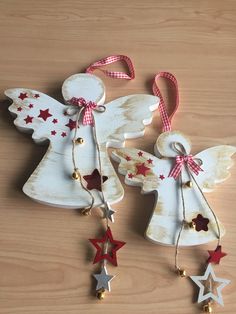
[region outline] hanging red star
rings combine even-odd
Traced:
[[[132,179],[134,176],[132,173],[128,173],[128,178]]]
[[[27,93],[20,93],[20,95],[18,97],[19,99],[24,100],[26,98],[28,98]]]
[[[149,164],[152,164],[153,160],[149,158],[147,161]]]
[[[40,95],[39,94],[35,94],[34,96],[36,99],[40,97]]]
[[[40,115],[39,113],[38,117],[41,118],[45,121],[50,117],[53,115],[49,113],[49,109],[45,109],[47,110],[40,110]]]
[[[68,124],[64,125],[68,127],[69,127],[71,131],[76,128],[76,121],[75,121],[71,119],[70,118]]]
[[[25,124],[32,123],[33,117],[32,117],[28,115],[27,116],[27,117],[23,120],[27,123]]]
[[[56,135],[57,132],[54,130],[52,132],[51,130],[51,135]]]
[[[126,244],[125,242],[116,240],[113,239],[113,236],[110,228],[108,226],[107,230],[104,235],[103,238],[99,239],[89,239],[89,240],[94,246],[97,250],[93,263],[94,264],[100,261],[105,259],[112,263],[115,266],[117,266],[117,258],[116,253],[120,248]],[[100,243],[103,244],[107,243],[110,248],[110,252],[104,252],[104,248],[99,245]]]
[[[143,156],[143,152],[139,151],[138,154],[139,157]]]
[[[53,123],[55,124],[59,122],[58,121],[57,119],[53,119],[52,122]]]
[[[61,135],[63,137],[65,137],[67,135],[66,132],[62,132]]]
[[[137,175],[140,174],[144,176],[146,176],[146,173],[151,169],[147,167],[146,168],[145,163],[141,163],[143,164],[136,165],[137,171],[136,175],[137,173]]]
[[[201,214],[198,214],[196,218],[192,219],[192,220],[195,224],[195,230],[199,232],[199,231],[203,230],[204,231],[208,231],[208,226],[209,220],[208,218],[204,218]]]
[[[126,156],[126,160],[129,161],[131,160],[131,157],[130,156]]]
[[[29,108],[33,108],[33,104],[31,104],[30,103]]]
[[[21,112],[22,111],[22,107],[18,107],[17,110],[17,111]]]
[[[166,179],[164,178],[166,177],[162,174],[158,177],[162,180]]]
[[[210,251],[210,249],[208,252],[210,256],[209,257],[207,261],[207,263],[212,263],[219,264],[221,259],[222,258],[227,255],[226,253],[222,252],[222,248],[221,245],[218,245],[214,251]]]
[[[87,175],[83,176],[83,177],[87,183],[87,189],[90,190],[95,189],[101,191],[101,176],[98,170],[99,169],[95,169],[92,173],[91,175]],[[103,183],[108,180],[108,177],[106,176],[102,176],[102,181]]]

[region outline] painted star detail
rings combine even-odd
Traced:
[[[36,99],[40,97],[40,95],[39,94],[35,94],[34,96]]]
[[[22,107],[18,107],[17,110],[17,111],[21,112],[22,111]]]
[[[32,117],[28,115],[27,116],[27,117],[23,120],[27,123],[25,124],[32,123],[33,117]]]
[[[128,173],[128,178],[132,179],[134,176],[132,173]]]
[[[69,121],[65,126],[69,127],[69,128],[71,131],[76,128],[76,121],[75,121],[71,119],[69,119]]]
[[[212,263],[219,264],[221,259],[222,258],[226,256],[227,254],[223,252],[222,253],[222,249],[221,245],[218,245],[214,251],[210,251],[210,249],[208,252],[210,256],[209,257],[207,261],[208,263]]]
[[[126,156],[126,160],[129,161],[131,160],[131,157],[130,156]]]
[[[52,122],[53,123],[55,124],[59,122],[58,121],[57,119],[53,119]]]
[[[166,179],[165,178],[165,176],[163,174],[158,177],[162,180]]]
[[[101,191],[101,176],[98,170],[99,169],[95,169],[92,173],[91,175],[87,175],[83,176],[83,177],[87,183],[87,189],[90,190],[95,189]],[[106,176],[102,176],[102,183],[103,183],[108,180],[108,177]]]
[[[147,161],[149,164],[152,164],[153,160],[149,158]]]
[[[41,118],[45,121],[50,117],[53,115],[49,113],[49,109],[45,109],[47,110],[40,110],[40,115],[39,113],[38,117]]]
[[[93,263],[94,264],[102,260],[106,260],[110,262],[115,266],[117,266],[117,259],[116,252],[122,247],[126,244],[126,243],[122,241],[114,240],[112,234],[111,230],[108,226],[107,230],[104,235],[103,238],[99,239],[89,239],[89,240],[97,250]],[[100,246],[100,244],[107,244],[108,248],[109,246],[110,248],[109,252],[106,252],[103,247]]]
[[[57,133],[54,129],[52,132],[51,130],[51,135],[56,135]]]
[[[30,103],[29,108],[33,108],[34,106],[35,105],[31,104]]]
[[[19,99],[24,100],[26,98],[28,98],[27,93],[20,93],[20,95],[18,97]]]
[[[141,163],[143,164],[136,165],[137,171],[136,175],[137,173],[137,175],[140,174],[144,176],[146,176],[146,173],[151,169],[147,167],[146,168],[145,163]]]
[[[66,132],[62,132],[61,135],[63,138],[67,136]]]
[[[208,231],[208,227],[209,219],[204,217],[200,214],[198,214],[196,218],[192,219],[192,220],[195,224],[195,230],[199,232],[199,231],[203,230],[204,231]]]
[[[230,280],[219,278],[217,278],[215,274],[211,263],[209,263],[206,270],[204,275],[202,276],[190,276],[190,277],[195,283],[199,288],[198,303],[211,299],[223,306],[224,305],[221,290],[230,283]],[[205,285],[201,282],[205,280]],[[215,284],[218,286],[214,289]]]
[[[143,156],[143,152],[139,151],[138,154],[139,157]]]
[[[103,289],[101,288],[108,290],[110,292],[111,290],[110,285],[110,281],[116,276],[108,275],[106,267],[104,266],[102,269],[101,273],[97,274],[93,274],[93,276],[97,281],[97,282],[96,290]]]

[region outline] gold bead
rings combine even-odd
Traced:
[[[195,229],[196,225],[197,224],[193,221],[189,222],[188,226],[189,224],[189,228],[194,229]]]
[[[188,188],[192,188],[193,186],[193,185],[192,181],[188,181],[184,183],[183,186]]]
[[[77,138],[75,142],[77,143],[75,144],[83,144],[84,143],[84,139],[80,137],[78,138]]]
[[[80,172],[79,174],[78,170],[75,170],[72,174],[72,178],[75,180],[79,180],[80,178]]]
[[[179,267],[178,272],[179,276],[182,277],[186,277],[186,271],[184,269],[180,269]]]
[[[103,300],[105,297],[105,289],[101,288],[102,289],[97,290],[96,296],[99,300]]]
[[[87,216],[91,214],[91,209],[86,208],[82,208],[84,209],[81,209],[81,214],[85,216]]]
[[[212,313],[213,311],[212,307],[210,303],[206,304],[203,306],[203,311],[206,313]]]

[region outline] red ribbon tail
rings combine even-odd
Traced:
[[[176,180],[178,177],[181,171],[182,165],[180,162],[179,164],[177,164],[173,167],[168,176],[168,177],[172,177]]]

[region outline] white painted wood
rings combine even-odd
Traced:
[[[146,230],[146,237],[153,242],[168,245],[175,245],[177,237],[183,218],[180,181],[168,176],[175,162],[175,156],[179,154],[174,149],[172,144],[177,142],[183,145],[188,155],[191,150],[191,143],[189,139],[179,132],[166,132],[160,135],[157,140],[154,149],[157,156],[163,155],[161,159],[151,154],[132,148],[123,148],[112,152],[112,158],[119,162],[119,172],[125,176],[125,183],[132,186],[140,186],[142,189],[142,193],[154,193],[156,197],[153,214]],[[230,174],[228,170],[233,164],[231,157],[236,151],[236,147],[226,145],[222,145],[207,149],[193,157],[202,159],[202,167],[204,171],[200,172],[198,176],[193,174],[196,180],[203,192],[209,192],[213,190],[216,183],[224,182]],[[195,183],[193,181],[193,188],[183,188],[186,210],[186,217],[189,222],[199,214],[210,220],[208,227],[208,231],[197,231],[189,228],[185,228],[182,233],[180,241],[181,246],[199,245],[216,239],[217,231],[217,227],[216,222],[211,211],[204,200]],[[189,175],[185,167],[182,170],[183,182],[190,181]],[[138,174],[138,168],[136,167],[142,164],[149,169],[144,174]],[[225,232],[223,225],[220,222],[221,237]]]
[[[74,128],[71,132],[67,125],[70,120],[76,121],[76,114],[69,116],[64,114],[68,111],[68,106],[60,103],[54,99],[38,91],[22,88],[8,89],[5,94],[14,101],[8,110],[16,116],[14,123],[20,131],[31,132],[36,143],[46,142],[50,144],[44,157],[23,188],[24,193],[35,200],[53,206],[71,208],[83,208],[91,205],[91,198],[87,192],[82,189],[80,182],[70,179],[73,171],[72,156],[72,139],[74,135]],[[101,152],[102,166],[102,175],[107,176],[108,180],[102,185],[106,199],[110,204],[115,203],[122,199],[124,192],[121,184],[110,162],[107,150],[107,146],[122,147],[126,138],[138,137],[144,134],[144,125],[151,122],[152,115],[151,111],[157,109],[160,100],[155,96],[139,94],[122,97],[106,104],[106,111],[102,113],[94,112],[98,140]],[[93,74],[75,74],[68,78],[62,86],[62,92],[66,103],[73,97],[82,97],[102,105],[105,99],[105,88],[101,80]],[[84,145],[76,145],[75,154],[79,170],[82,176],[91,174],[94,169],[99,169],[98,157],[94,142],[91,126],[84,126],[80,120],[77,136],[84,139]],[[94,207],[100,206],[102,202],[99,190],[91,190],[95,200]],[[19,98],[22,94],[27,97],[23,99]],[[44,117],[47,112],[49,117]],[[42,110],[43,115],[39,116]]]

